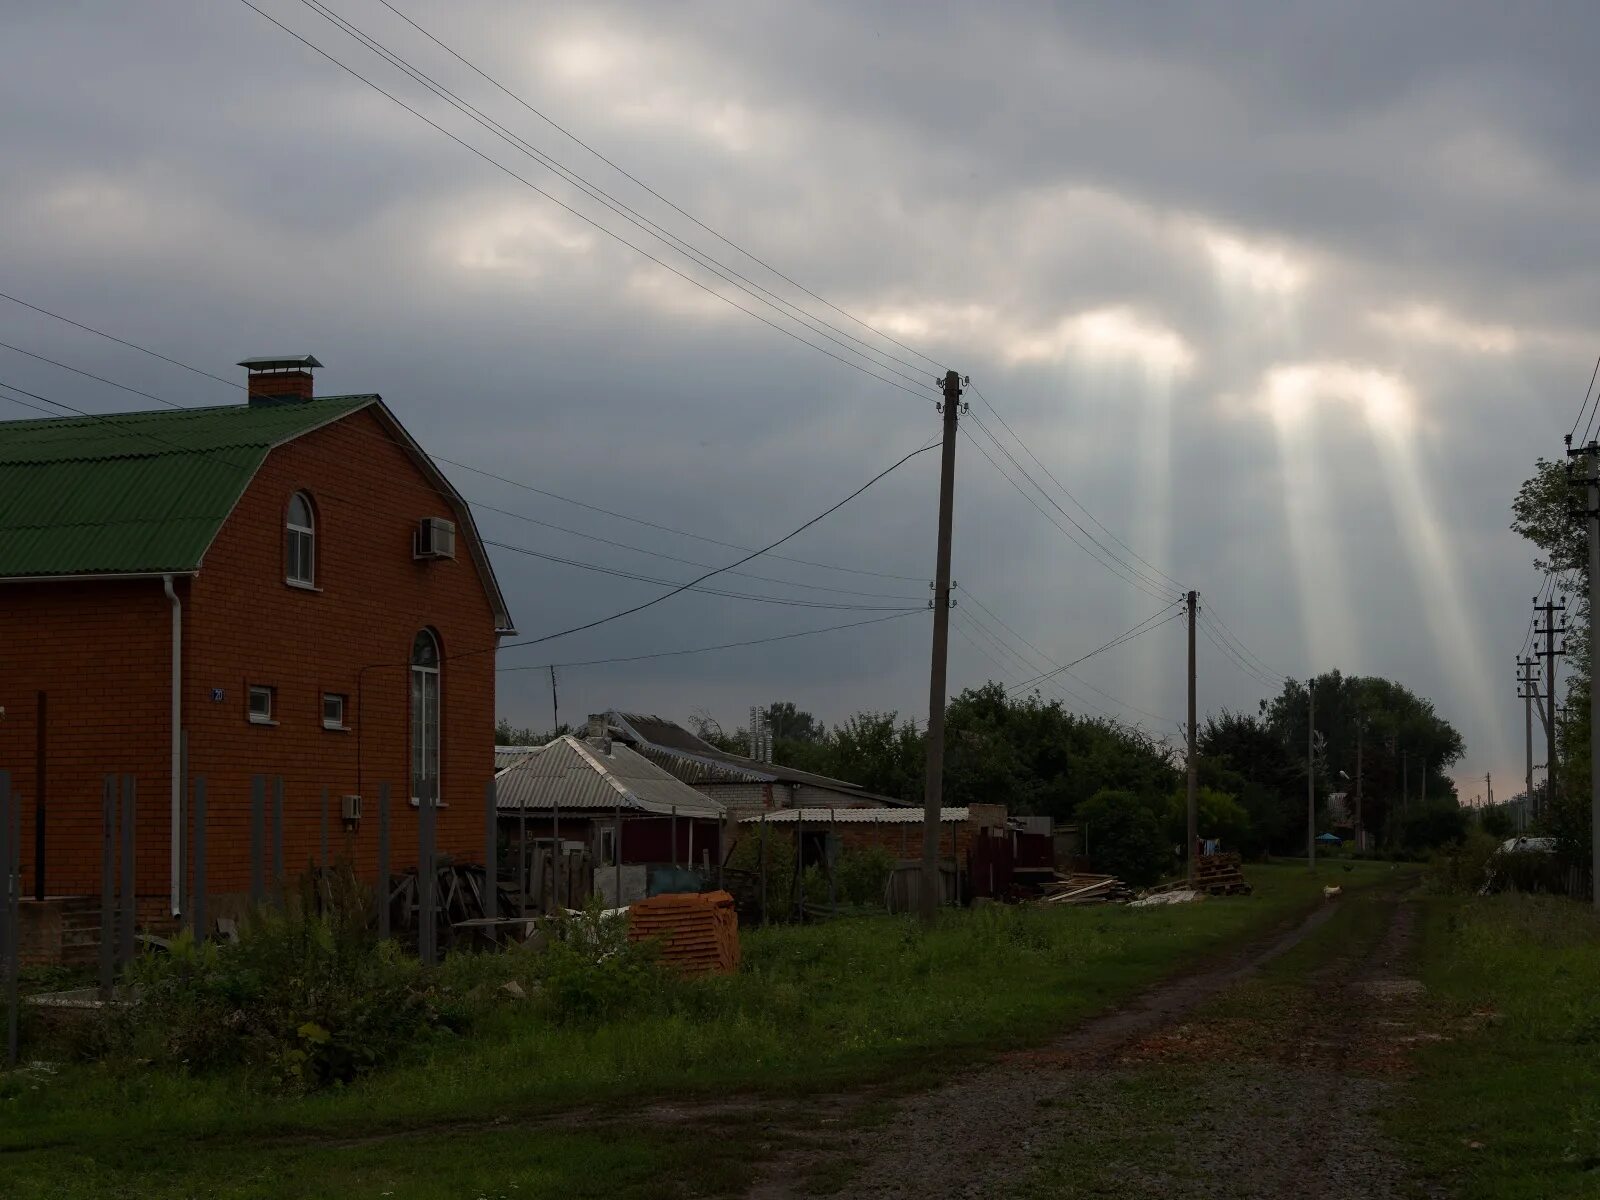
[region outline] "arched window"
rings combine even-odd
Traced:
[[[286,578],[289,583],[310,587],[315,585],[315,537],[314,516],[310,501],[304,493],[298,492],[292,495],[288,507],[286,521]]]
[[[427,797],[438,803],[440,748],[440,655],[438,640],[431,631],[424,629],[415,636],[410,662],[412,798],[420,804]]]

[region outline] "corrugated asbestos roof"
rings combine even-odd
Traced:
[[[798,820],[808,825],[825,825],[833,821],[842,824],[920,824],[924,818],[923,808],[825,808],[810,807],[799,809],[776,809],[764,814],[768,823],[793,823]],[[969,820],[969,809],[965,807],[946,807],[940,809],[940,821],[946,823],[961,823]],[[759,823],[763,818],[759,815],[743,818],[741,823]]]
[[[719,819],[725,808],[619,742],[612,741],[610,754],[603,753],[599,747],[571,735],[566,735],[525,754],[496,775],[497,807],[502,810],[536,809],[613,810],[619,806],[626,810],[668,816],[675,808],[679,815]]]
[[[857,784],[777,764],[764,762],[723,751],[672,721],[656,716],[611,710],[605,716],[608,723],[619,731],[643,753],[681,778],[696,783],[729,782],[780,782],[806,784],[847,793],[862,793]]]
[[[300,403],[265,406],[245,405],[0,422],[0,578],[86,574],[187,572],[196,571],[207,548],[268,452],[275,446],[377,402],[376,395],[320,398]]]

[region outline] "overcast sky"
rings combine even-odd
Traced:
[[[1467,738],[1461,795],[1520,791],[1522,730],[1513,669],[1537,586],[1528,548],[1506,529],[1509,502],[1537,454],[1558,455],[1596,356],[1600,14],[1588,3],[1095,4],[489,3],[395,0],[395,8],[696,219],[849,314],[822,306],[590,154],[373,0],[326,0],[338,14],[617,200],[878,354],[877,373],[926,394],[915,397],[820,354],[665,270],[429,127],[235,0],[37,3],[0,4],[1,290],[224,376],[245,356],[316,353],[320,392],[378,391],[431,451],[545,491],[743,547],[770,542],[938,433],[934,362],[976,384],[958,453],[951,691],[995,677],[1014,683],[1101,646],[1191,587],[1270,673],[1383,673],[1430,697]],[[688,593],[595,631],[501,654],[502,668],[685,649],[873,618],[925,603],[933,566],[937,454],[924,453],[781,552],[865,574],[759,559],[719,588],[861,608],[817,608]],[[611,706],[683,718],[703,706],[732,729],[752,704],[788,698],[834,722],[867,707],[926,717],[929,620],[926,614],[754,648],[558,672],[564,719]],[[521,517],[480,510],[486,538],[660,579],[687,580],[696,568],[551,529],[548,524],[715,566],[735,551],[610,517],[451,466],[463,494]],[[798,328],[757,295],[736,291],[439,101],[300,0],[256,0],[262,9],[541,189],[774,324]],[[1183,629],[1171,622],[1082,666],[1069,703],[1174,736],[1183,712]],[[0,339],[185,404],[236,402],[239,393],[0,300]],[[662,588],[495,549],[518,630],[532,638],[650,597]],[[0,349],[0,379],[97,412],[150,403]],[[1201,707],[1252,708],[1268,688],[1202,639]],[[550,723],[548,673],[502,671],[498,711],[521,725]],[[1067,512],[1133,568],[1138,587],[1066,539]]]

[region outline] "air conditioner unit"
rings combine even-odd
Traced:
[[[349,794],[341,796],[341,820],[347,824],[356,824],[362,819],[362,797],[357,794]]]
[[[415,533],[414,557],[420,560],[443,559],[454,559],[456,531],[454,522],[440,518],[422,518]]]

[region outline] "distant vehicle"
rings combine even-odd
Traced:
[[[1554,854],[1556,850],[1556,839],[1549,837],[1537,837],[1517,836],[1505,840],[1498,849],[1496,853],[1541,853]]]

